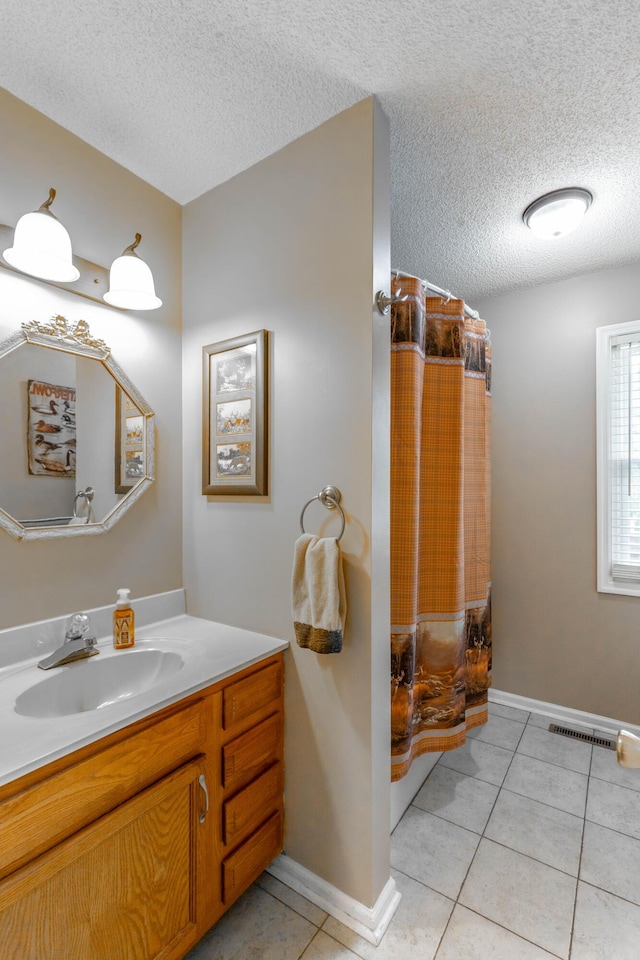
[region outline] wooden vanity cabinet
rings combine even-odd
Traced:
[[[180,960],[282,849],[283,789],[283,654],[277,654],[215,685],[26,776],[0,788],[0,943],[4,960]]]

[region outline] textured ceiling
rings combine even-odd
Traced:
[[[3,0],[0,12],[0,84],[182,204],[231,177],[367,95],[376,93],[392,124],[392,265],[426,277],[472,302],[486,296],[640,258],[640,3],[636,0],[315,0],[64,0],[59,5],[34,0]],[[594,203],[580,230],[564,239],[542,242],[521,225],[521,210],[539,194],[567,185],[583,185],[594,193]]]

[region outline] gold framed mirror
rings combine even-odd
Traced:
[[[0,451],[0,527],[19,541],[94,535],[110,530],[155,480],[155,445],[154,412],[113,357],[105,341],[94,339],[85,320],[71,323],[59,314],[46,324],[33,321],[0,342]]]

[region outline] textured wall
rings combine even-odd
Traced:
[[[302,505],[328,482],[341,488],[349,521],[342,542],[350,610],[342,654],[323,657],[293,645],[286,659],[286,854],[361,902],[372,905],[389,876],[388,824],[389,813],[388,602],[388,321],[372,310],[374,288],[388,287],[389,253],[388,127],[371,98],[342,114],[184,208],[184,331],[185,583],[189,613],[291,639],[290,584],[293,549]],[[201,495],[201,346],[262,328],[271,331],[271,486],[269,498],[231,502]],[[337,533],[336,521],[314,503],[305,516],[307,531]]]
[[[59,615],[112,602],[117,586],[130,585],[134,597],[181,587],[181,370],[180,366],[181,308],[181,207],[62,128],[8,94],[0,90],[0,222],[13,227],[22,214],[39,206],[53,185],[59,192],[53,208],[69,231],[77,255],[107,267],[139,230],[143,235],[141,254],[153,268],[163,307],[151,313],[122,313],[0,268],[0,338],[7,335],[28,320],[45,320],[59,312],[71,320],[86,319],[94,335],[105,339],[117,359],[157,414],[157,482],[110,533],[99,536],[60,541],[18,543],[0,530],[0,628]],[[12,414],[3,409],[2,418]]]
[[[596,592],[596,467],[595,328],[637,318],[640,307],[640,263],[621,268],[588,274],[564,282],[532,288],[477,304],[493,335],[493,528],[494,686],[499,689],[635,723],[640,723],[640,599]]]

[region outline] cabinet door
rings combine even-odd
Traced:
[[[171,960],[182,956],[197,939],[197,858],[205,796],[199,780],[205,769],[201,756],[183,766],[0,883],[0,939],[5,960]]]

